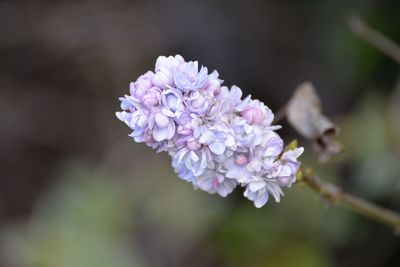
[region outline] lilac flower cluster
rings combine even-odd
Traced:
[[[266,204],[270,194],[278,203],[283,192],[281,188],[290,186],[295,181],[300,162],[296,159],[303,153],[303,148],[284,151],[284,142],[275,131],[281,127],[271,125],[274,116],[270,109],[261,102],[253,99],[249,96],[243,99],[241,90],[235,86],[230,87],[223,86],[217,71],[209,73],[206,67],[199,68],[197,61],[186,62],[180,55],[166,57],[161,56],[157,59],[154,72],[149,71],[130,84],[130,94],[120,98],[122,111],[116,113],[117,117],[128,125],[133,131],[130,135],[136,142],[143,142],[158,151],[167,151],[172,158],[172,165],[179,177],[192,183],[196,189],[218,194],[224,197],[231,193],[237,185],[245,187],[244,196],[253,201],[256,207],[261,207]]]

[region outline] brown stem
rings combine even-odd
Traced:
[[[300,169],[298,173],[298,181],[308,185],[309,187],[334,204],[339,204],[348,208],[358,213],[376,221],[384,224],[394,229],[395,234],[400,234],[400,215],[388,209],[384,208],[360,198],[353,196],[342,191],[342,189],[335,185],[322,180],[316,175],[315,175],[311,169],[303,170],[305,169]]]
[[[384,35],[368,26],[361,18],[356,15],[352,15],[348,20],[349,25],[352,31],[360,37],[379,50],[399,63],[400,63],[400,47],[395,43]]]

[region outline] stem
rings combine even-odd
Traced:
[[[315,175],[311,169],[303,170],[305,169],[300,169],[297,176],[299,182],[302,182],[318,193],[333,204],[339,204],[371,219],[393,228],[395,234],[400,234],[400,215],[388,209],[379,206],[368,201],[346,193],[339,187],[333,184],[323,181],[316,175]]]
[[[368,26],[361,18],[356,15],[351,15],[348,21],[350,27],[353,32],[373,46],[379,50],[399,63],[400,63],[400,47],[395,43],[384,35]]]

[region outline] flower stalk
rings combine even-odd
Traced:
[[[385,225],[391,227],[396,235],[400,235],[400,215],[390,210],[370,202],[364,199],[345,193],[340,187],[322,180],[315,174],[311,168],[303,169],[305,168],[300,168],[297,174],[297,181],[308,186],[313,190],[329,201],[333,204],[338,204],[350,209],[355,212],[368,218]]]

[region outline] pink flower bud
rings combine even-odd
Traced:
[[[250,124],[258,123],[262,121],[264,117],[264,115],[262,111],[256,108],[252,107],[241,112],[241,114],[248,122]]]
[[[201,144],[196,141],[188,141],[187,143],[187,147],[191,150],[195,151],[199,150],[202,146]]]
[[[235,163],[240,166],[246,165],[248,163],[248,159],[246,155],[244,154],[238,154],[235,160]]]
[[[151,79],[152,79],[154,75],[155,74],[150,71],[145,74],[139,77],[136,82],[132,83],[131,82],[130,88],[131,94],[136,96],[141,97],[145,94],[146,91],[152,87]]]
[[[192,118],[186,113],[185,113],[179,118],[178,123],[177,133],[181,135],[191,135],[193,132],[192,122]]]
[[[192,134],[193,130],[190,128],[182,126],[178,126],[177,133],[178,131],[178,134],[184,135],[188,135]]]
[[[148,107],[152,107],[157,106],[160,102],[160,98],[161,98],[160,94],[160,90],[156,87],[152,87],[147,91],[143,97],[143,103]]]

